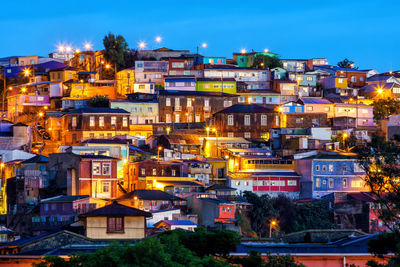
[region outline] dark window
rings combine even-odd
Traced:
[[[121,216],[117,216],[119,217],[107,217],[107,233],[120,233],[124,232],[124,218]]]

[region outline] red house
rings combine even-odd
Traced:
[[[79,155],[71,153],[57,153],[49,155],[49,167],[56,169],[56,183],[58,188],[64,189],[67,195],[88,195],[93,198],[110,199],[116,198],[120,195],[117,186],[117,158],[99,155]]]

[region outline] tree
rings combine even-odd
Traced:
[[[399,185],[400,171],[400,147],[390,140],[387,141],[384,136],[374,134],[370,142],[364,145],[360,145],[356,149],[359,159],[359,163],[365,172],[365,176],[364,180],[375,200],[375,205],[380,208],[378,211],[378,217],[383,221],[385,225],[391,232],[381,236],[377,239],[370,242],[370,251],[381,257],[389,252],[393,252],[395,256],[389,259],[387,266],[400,266],[400,225],[398,219],[400,216],[400,189]],[[375,263],[370,262],[369,266],[380,266]]]
[[[97,95],[87,100],[87,105],[90,107],[97,108],[99,108],[103,107],[104,108],[109,107],[109,98],[105,96]]]
[[[374,119],[377,123],[378,122],[384,119],[389,119],[387,118],[391,115],[400,113],[400,101],[392,98],[388,98],[386,99],[379,99],[374,101],[373,104],[373,109]]]
[[[273,57],[266,55],[257,55],[254,59],[253,67],[264,69],[272,69],[277,67],[281,67],[283,66],[281,61],[277,57]]]
[[[342,68],[351,69],[358,69],[358,67],[354,67],[354,62],[349,60],[350,59],[345,58],[345,59],[337,63],[337,66]]]
[[[248,257],[243,258],[239,258],[235,257],[231,259],[231,262],[237,265],[244,267],[306,267],[302,264],[296,262],[294,258],[289,255],[274,255],[268,254],[266,260],[261,257],[261,253],[257,251],[250,251]]]
[[[125,68],[125,58],[127,57],[128,51],[128,45],[124,37],[120,35],[115,36],[114,34],[110,33],[109,34],[105,36],[103,40],[104,50],[104,57],[107,62],[108,63],[115,67],[116,71],[118,71],[124,68]]]
[[[252,203],[251,211],[249,212],[249,216],[253,230],[261,236],[265,236],[269,229],[269,221],[272,219],[277,217],[278,215],[277,211],[273,208],[273,201],[269,195],[267,194],[258,197],[255,193],[249,191],[245,191],[243,195],[247,202]]]
[[[297,206],[296,211],[296,215],[293,220],[293,227],[292,225],[294,231],[300,231],[310,229],[330,229],[334,227],[333,220],[333,215],[329,208],[328,202],[320,200],[315,202],[305,203]]]

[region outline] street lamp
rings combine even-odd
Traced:
[[[70,46],[66,46],[65,49],[66,52],[69,53],[72,51],[72,47]]]
[[[345,141],[348,137],[348,135],[345,131],[342,136],[343,149],[345,149]]]
[[[87,43],[84,44],[84,48],[87,50],[93,49],[92,48],[92,44],[87,42]]]
[[[270,239],[272,235],[272,228],[276,226],[277,222],[276,220],[272,219],[270,222],[269,237]]]
[[[166,127],[166,131],[167,135],[169,135],[171,130],[171,128],[170,127]]]
[[[241,53],[244,54],[246,53],[246,49],[241,49]]]
[[[157,43],[160,43],[162,40],[161,36],[157,36],[155,40]]]
[[[30,69],[27,68],[23,70],[25,76],[28,77],[29,76],[31,72]]]
[[[157,161],[159,161],[159,155],[160,151],[164,148],[162,146],[158,146],[157,151]]]
[[[146,43],[142,41],[142,42],[139,43],[139,47],[140,49],[144,49],[146,47]]]
[[[207,44],[205,43],[203,43],[202,46],[202,48],[207,48]]]
[[[270,51],[268,49],[264,49],[264,53],[268,53]]]
[[[206,127],[207,137],[209,137],[210,127]]]

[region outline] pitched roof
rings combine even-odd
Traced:
[[[387,90],[391,90],[395,84],[396,83],[387,83],[383,84],[369,84],[361,88],[360,90],[365,90],[363,91],[367,93],[371,93],[375,92],[376,93],[378,88],[380,89]]]
[[[169,225],[183,225],[188,226],[192,225],[193,226],[197,226],[197,224],[189,220],[163,220],[157,223],[156,224],[156,225],[162,222],[164,222]]]
[[[59,196],[53,197],[45,199],[43,199],[40,201],[41,203],[64,202],[72,202],[76,200],[87,198],[91,197],[88,195],[77,195],[73,196],[67,195],[61,195]]]
[[[81,157],[81,158],[96,159],[106,159],[115,160],[119,160],[118,158],[112,157],[101,155],[77,155]]]
[[[219,191],[235,191],[236,189],[225,185],[219,184],[215,184],[211,186],[210,186],[205,189],[206,191],[210,190]]]
[[[199,135],[191,134],[172,134],[168,135],[164,135],[165,138],[168,139],[168,140],[170,144],[189,145],[200,145],[202,144],[198,136]]]
[[[204,82],[213,81],[221,82],[221,80],[224,82],[235,82],[237,81],[233,78],[221,78],[223,79],[219,78],[197,78],[196,81]]]
[[[305,104],[332,104],[332,102],[327,99],[316,97],[303,97],[299,99],[298,102]]]
[[[254,104],[235,104],[235,105],[228,107],[216,113],[273,113],[276,112],[272,109],[266,108],[262,106]]]
[[[159,93],[159,95],[177,95],[181,96],[185,95],[194,96],[229,96],[233,97],[235,96],[234,94],[230,94],[219,92],[215,92],[197,91],[188,91],[170,90],[161,90],[157,93]]]
[[[29,159],[22,162],[21,163],[21,164],[36,163],[47,163],[49,162],[49,158],[45,156],[41,155],[36,155],[38,156],[35,156]]]
[[[140,190],[136,190],[126,194],[119,198],[120,200],[137,197],[138,199],[145,200],[154,200],[175,201],[184,201],[184,199],[172,195],[160,190],[146,190],[142,189]]]
[[[70,114],[79,113],[115,113],[130,114],[129,112],[123,109],[117,108],[111,109],[113,108],[80,108],[78,109],[74,109],[70,111],[67,113],[65,114],[72,113]]]
[[[112,204],[104,206],[104,207],[97,209],[82,215],[82,216],[87,217],[108,216],[137,216],[152,217],[152,214],[148,212],[120,204],[118,204],[115,200]]]
[[[199,198],[202,200],[208,201],[220,204],[234,204],[231,202],[223,199],[215,198]]]
[[[89,139],[83,142],[83,143],[98,144],[122,144],[126,145],[128,142],[128,141],[116,138],[112,139]]]

